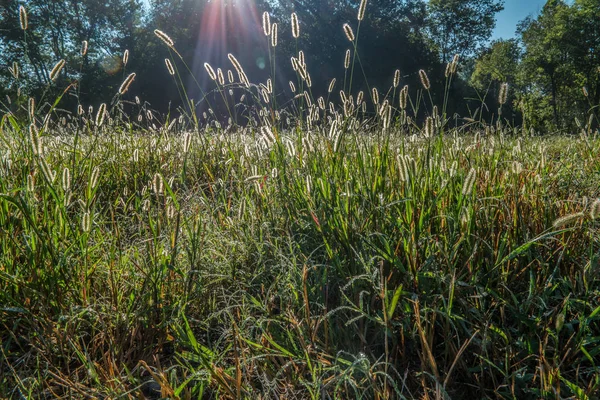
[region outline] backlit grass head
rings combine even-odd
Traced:
[[[49,75],[49,77],[51,81],[55,81],[58,77],[60,73],[65,65],[65,60],[63,59],[58,62],[55,65],[51,71]]]
[[[292,13],[291,15],[291,19],[292,33],[293,38],[299,38],[300,32],[299,23],[298,18],[296,13]]]
[[[26,10],[24,6],[21,5],[19,8],[19,13],[20,25],[21,29],[25,31],[26,30],[28,29],[28,15]]]
[[[343,25],[343,29],[346,36],[349,41],[353,42],[355,39],[354,33],[351,27],[348,23],[346,23]]]

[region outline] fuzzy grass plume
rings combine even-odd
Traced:
[[[361,22],[364,18],[367,4],[367,0],[361,0],[359,7],[357,19]]]
[[[19,8],[19,20],[21,29],[24,31],[28,29],[28,16],[27,11],[25,7],[21,5]]]
[[[120,87],[118,92],[121,95],[125,94],[129,89],[130,86],[135,79],[136,75],[136,73],[131,73],[123,82]]]
[[[431,86],[430,81],[426,72],[422,69],[420,70],[419,71],[419,77],[422,85],[425,90],[430,90]]]
[[[292,35],[295,39],[299,38],[300,32],[299,23],[298,18],[296,13],[292,13],[291,16]]]
[[[174,49],[174,41],[164,32],[158,29],[155,29],[154,32],[155,36],[156,36],[164,43],[169,47],[173,49]]]
[[[55,81],[58,77],[65,65],[65,60],[63,59],[59,61],[58,61],[50,72],[49,77],[51,81]]]
[[[502,83],[500,86],[499,96],[498,101],[500,105],[504,105],[507,101],[508,91],[508,83]]]
[[[350,42],[353,42],[355,39],[354,33],[351,27],[348,23],[346,23],[343,25],[343,29],[345,34],[347,38]]]
[[[99,107],[97,113],[95,121],[97,127],[101,127],[103,124],[105,119],[106,113],[106,103],[102,103]]]
[[[214,70],[210,64],[206,62],[205,64],[204,62],[204,67],[208,74],[211,80],[216,81],[217,79],[217,77]]]
[[[263,32],[265,36],[270,36],[271,32],[271,26],[270,17],[269,13],[265,11],[262,16],[262,22]]]
[[[168,72],[171,76],[174,76],[175,74],[175,70],[172,63],[170,59],[166,58],[164,61]]]

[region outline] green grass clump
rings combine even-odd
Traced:
[[[428,396],[521,398],[525,396],[591,395],[599,389],[597,338],[600,332],[599,221],[590,218],[598,181],[600,140],[594,138],[458,135],[429,138],[405,135],[398,129],[376,134],[360,129],[329,138],[329,131],[280,130],[268,148],[255,131],[172,134],[161,132],[138,135],[107,127],[101,136],[66,133],[41,137],[41,150],[34,154],[27,129],[5,121],[2,130],[3,153],[0,168],[0,273],[1,333],[0,384],[3,396],[62,397],[159,395],[176,398],[276,396],[291,398],[408,398]]]

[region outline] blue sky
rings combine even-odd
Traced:
[[[493,34],[493,39],[501,38],[505,38],[505,39],[514,37],[518,22],[530,15],[536,16],[541,10],[546,1],[547,0],[505,0],[505,9],[497,15],[497,21],[496,28]]]

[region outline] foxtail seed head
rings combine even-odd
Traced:
[[[204,63],[204,67],[206,70],[211,80],[215,81],[217,78],[215,73],[213,69],[208,62]]]
[[[174,43],[173,41],[167,34],[160,30],[156,29],[155,28],[154,33],[155,35],[169,47],[172,48],[174,48]]]
[[[119,94],[123,95],[123,94],[127,92],[131,84],[135,79],[136,75],[136,73],[131,73],[124,81],[120,87],[119,90]]]
[[[472,192],[475,183],[476,177],[476,170],[472,167],[464,182],[462,192],[462,196],[466,196]]]
[[[262,96],[263,100],[265,103],[269,103],[269,97],[267,91],[265,89],[261,89],[260,92]]]
[[[129,51],[127,48],[124,52],[122,61],[124,65],[127,65],[129,58]]]
[[[554,228],[558,228],[562,226],[568,225],[575,221],[580,219],[584,217],[584,213],[580,212],[579,213],[575,213],[564,216],[557,219],[553,222],[553,226]]]
[[[271,26],[270,17],[269,13],[265,11],[263,14],[262,19],[263,33],[264,31],[265,36],[269,36],[271,33]]]
[[[336,78],[333,78],[330,83],[328,89],[328,93],[331,93],[333,90],[335,86],[336,80]]]
[[[383,109],[382,117],[383,123],[383,129],[385,130],[389,128],[390,126],[391,121],[392,113],[393,110],[391,105],[387,104],[387,100],[386,99],[386,104],[382,107]]]
[[[17,61],[13,62],[12,67],[9,67],[9,71],[14,78],[18,80],[19,78],[19,67]]]
[[[401,75],[400,72],[401,71],[397,69],[395,72],[394,77],[393,84],[394,88],[397,88],[399,84]]]
[[[24,6],[21,5],[19,8],[20,26],[22,30],[27,30],[28,26],[28,17],[27,12]]]
[[[70,190],[71,184],[71,176],[70,171],[68,167],[63,168],[62,181],[62,187],[64,192],[68,192]]]
[[[405,85],[400,92],[400,107],[402,110],[406,109],[407,105],[408,93],[408,85]]]
[[[30,192],[34,192],[35,188],[35,178],[33,175],[29,174],[28,176],[27,174],[27,190]]]
[[[346,23],[343,25],[343,29],[346,36],[349,41],[353,42],[355,38],[353,31],[351,27],[348,23]]]
[[[451,66],[451,73],[454,74],[457,72],[457,69],[459,61],[459,55],[457,54],[455,54],[452,61]]]
[[[276,142],[276,137],[271,129],[272,128],[270,128],[266,126],[262,126],[260,130],[263,137],[266,140],[270,143],[272,143]]]
[[[592,220],[596,220],[596,219],[600,218],[600,199],[597,199],[592,203],[590,211],[590,216]]]
[[[86,211],[83,216],[82,221],[82,228],[83,232],[89,232],[91,228],[91,219],[90,212],[88,211]]]
[[[357,95],[356,101],[356,105],[359,106],[363,101],[364,93],[363,91],[359,91],[359,93]]]
[[[153,190],[156,195],[160,195],[163,194],[164,188],[164,184],[162,176],[160,174],[156,173],[153,178],[152,185]]]
[[[191,135],[188,131],[184,136],[184,138],[183,149],[184,153],[188,153],[191,143],[191,139],[192,139]]]
[[[236,70],[238,74],[238,75],[242,75],[244,72],[239,62],[235,57],[233,54],[229,53],[228,56],[228,58]]]
[[[342,90],[340,90],[340,97],[342,101],[342,103],[346,103],[347,101],[347,97],[344,91]]]
[[[426,138],[430,138],[433,137],[434,133],[434,121],[432,117],[427,117],[425,125],[424,133]]]
[[[307,79],[307,73],[306,69],[302,65],[297,62],[297,67],[298,67],[297,71],[302,79],[305,80]]]
[[[298,18],[296,13],[291,13],[292,36],[297,39],[299,36],[299,23]]]
[[[82,43],[81,50],[81,56],[85,56],[87,54],[88,48],[88,41],[84,40]]]
[[[374,87],[372,90],[372,99],[374,104],[377,105],[379,104],[379,94],[377,88]]]
[[[367,4],[367,0],[362,0],[359,7],[357,20],[362,21],[364,18],[366,8]]]
[[[99,108],[96,117],[95,122],[98,127],[101,127],[104,121],[106,112],[106,103],[102,103]]]
[[[250,82],[246,74],[242,70],[242,74],[238,77],[240,78],[240,82],[246,87],[249,88],[250,86]]]
[[[89,185],[92,191],[93,190],[94,190],[98,184],[100,174],[100,170],[99,167],[95,167],[92,171],[91,175],[90,176]]]
[[[422,68],[420,71],[419,69],[419,76],[422,84],[425,90],[429,90],[431,86],[430,87],[430,82],[428,77],[426,73]]]
[[[323,97],[319,97],[317,100],[318,105],[321,110],[325,110],[325,101]]]
[[[274,23],[271,28],[271,43],[272,47],[276,47],[278,43],[278,34],[277,23]]]
[[[31,120],[33,120],[35,115],[35,102],[34,98],[29,98],[28,105],[28,112]]]
[[[65,60],[63,59],[56,63],[56,64],[51,71],[49,76],[51,81],[55,81],[59,74],[63,68],[65,64]]]
[[[172,76],[176,75],[175,74],[175,71],[173,66],[170,60],[171,59],[166,58],[165,60],[165,64],[169,74]]]
[[[346,69],[348,69],[350,66],[350,57],[351,53],[349,48],[346,52],[345,56],[344,67]]]
[[[29,127],[30,140],[32,148],[34,155],[42,156],[42,150],[43,152],[42,145],[42,141],[37,131],[36,125],[32,123]]]
[[[223,72],[221,68],[218,68],[217,71],[217,77],[218,82],[222,87],[225,83],[225,80]]]
[[[508,90],[508,83],[502,83],[500,87],[499,96],[498,100],[500,105],[504,105],[505,104],[507,100]]]

